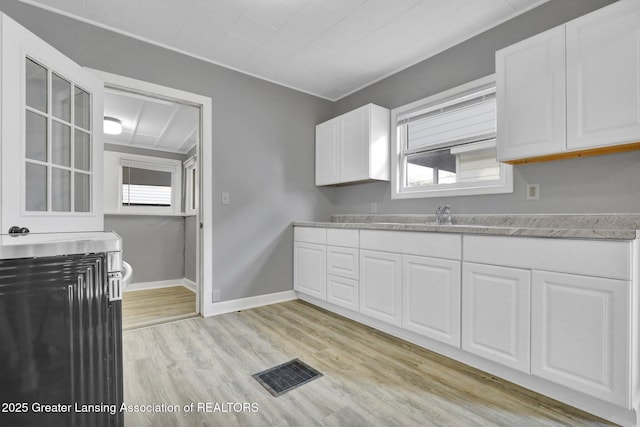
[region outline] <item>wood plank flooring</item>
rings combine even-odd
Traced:
[[[196,295],[188,289],[182,286],[171,287],[145,290],[133,291],[123,293],[122,307],[123,317],[123,331],[199,316],[195,311],[196,305]]]
[[[605,421],[444,357],[300,301],[293,301],[209,318],[198,318],[124,332],[124,394],[127,405],[159,404],[179,405],[180,412],[125,413],[126,426],[432,426],[591,426],[610,425]],[[297,357],[321,372],[324,376],[278,397],[271,396],[251,375]],[[183,407],[192,403],[195,411],[187,413]],[[208,413],[205,406],[198,413],[198,403],[211,405]],[[251,405],[248,411],[240,411],[242,404]]]

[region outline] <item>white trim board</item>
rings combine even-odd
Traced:
[[[178,286],[182,286],[195,293],[195,283],[185,278],[177,279],[159,281],[154,281],[134,283],[127,284],[123,292],[133,292],[143,290],[158,289],[171,287]]]
[[[201,131],[200,152],[198,158],[200,171],[199,175],[200,187],[200,210],[199,221],[201,225],[197,251],[199,255],[197,263],[197,281],[199,288],[196,294],[197,312],[204,313],[211,311],[213,304],[213,272],[212,268],[213,250],[213,182],[212,101],[210,97],[123,76],[94,69],[86,68],[104,81],[105,85],[117,89],[142,93],[183,101],[199,107],[201,114]]]
[[[185,287],[194,293],[196,293],[196,283],[186,278],[184,278],[183,281],[183,286]]]
[[[298,299],[298,295],[292,290],[250,297],[227,301],[217,302],[207,306],[205,311],[201,313],[205,317],[214,316],[233,312],[241,310],[245,310],[262,306],[274,304]]]

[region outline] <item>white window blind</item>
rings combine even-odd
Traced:
[[[122,203],[126,205],[139,205],[162,206],[171,206],[172,196],[171,186],[163,186],[123,184],[122,193]]]
[[[171,206],[172,202],[172,172],[161,170],[157,168],[151,169],[142,167],[122,166],[122,204],[130,206]],[[136,166],[140,166],[139,162]]]
[[[496,133],[496,109],[495,88],[491,87],[418,111],[400,117],[399,124],[406,124],[406,151],[416,151],[460,144],[494,138]]]

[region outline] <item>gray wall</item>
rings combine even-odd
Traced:
[[[181,217],[156,216],[112,215],[105,215],[104,224],[105,230],[114,231],[123,238],[123,258],[134,268],[131,283],[135,283],[181,279],[185,277],[185,219]]]
[[[221,290],[221,300],[230,300],[292,289],[292,230],[289,224],[295,220],[326,220],[333,211],[332,189],[315,189],[314,181],[314,125],[331,117],[333,103],[286,88],[70,19],[12,0],[3,0],[0,9],[81,65],[211,97],[213,105],[213,165],[203,165],[213,169],[213,231],[214,251],[212,258],[204,261],[212,264],[214,275],[212,287]],[[230,192],[232,204],[222,207],[219,202],[221,192]]]
[[[476,196],[405,200],[391,200],[389,183],[373,183],[341,187],[335,190],[335,213],[368,213],[372,202],[377,202],[379,213],[432,213],[438,205],[450,203],[456,213],[575,213],[640,212],[640,152],[627,153],[522,166],[515,167],[515,193],[510,195]],[[499,49],[613,2],[609,0],[552,0],[499,26],[336,102],[333,114],[337,115],[370,102],[390,108],[397,107],[495,72],[494,53]],[[540,184],[540,201],[526,201],[525,191],[527,183]]]

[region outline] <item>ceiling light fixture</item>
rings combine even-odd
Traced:
[[[111,117],[104,116],[103,125],[103,131],[105,134],[116,135],[121,134],[123,129],[121,120]]]

